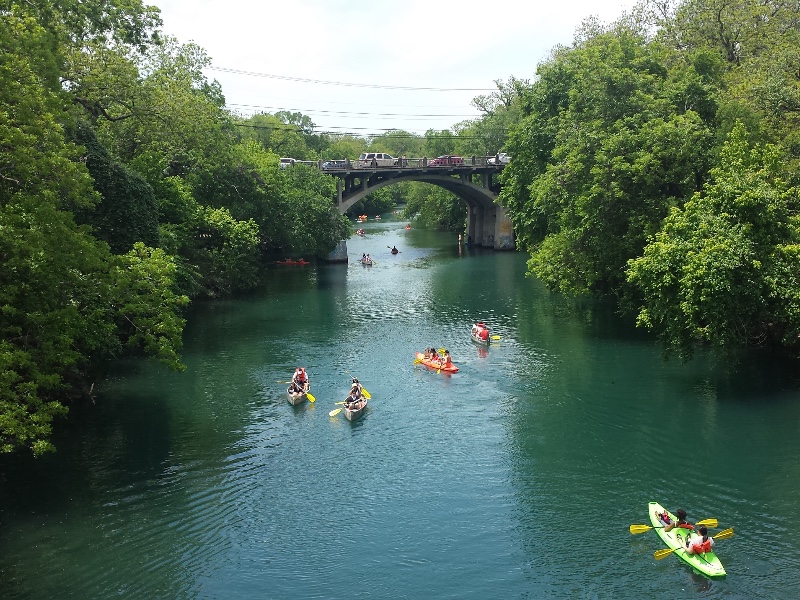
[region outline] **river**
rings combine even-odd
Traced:
[[[98,383],[95,401],[74,409],[55,437],[58,453],[37,460],[25,455],[0,458],[0,587],[4,599],[95,598],[622,598],[796,598],[800,593],[800,434],[800,385],[795,364],[752,353],[736,369],[701,351],[689,364],[664,360],[654,340],[601,302],[564,299],[526,276],[524,255],[458,247],[453,235],[419,230],[389,218],[368,224],[366,235],[348,240],[350,264],[274,268],[274,284],[245,298],[195,306],[185,333],[184,374],[170,373],[155,364],[134,361],[117,364],[108,380]],[[652,553],[664,546],[653,532],[631,536],[629,524],[648,524],[647,503],[652,500],[687,510],[691,519],[719,518],[720,529],[734,527],[735,535],[716,544],[728,576],[712,582],[673,557],[655,561]],[[367,414],[355,423],[328,414],[345,396],[354,375],[373,396]],[[414,352],[428,346],[448,348],[461,371],[451,377],[413,364]],[[308,368],[316,401],[293,407],[286,402],[284,383],[298,364]],[[501,339],[487,350],[475,346],[467,336],[472,322],[483,319]],[[370,268],[354,262],[366,251],[378,261]]]

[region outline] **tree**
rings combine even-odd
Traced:
[[[624,267],[629,259],[639,255],[648,237],[656,231],[669,210],[697,189],[707,168],[711,133],[696,111],[686,108],[684,80],[672,79],[655,46],[650,46],[638,32],[619,26],[572,49],[555,53],[552,62],[539,68],[541,76],[527,97],[530,113],[512,135],[508,148],[515,158],[505,172],[501,201],[508,209],[519,240],[531,253],[529,268],[550,287],[569,293],[620,293],[625,286]]]
[[[182,323],[176,313],[178,303],[169,297],[170,278],[154,279],[156,287],[147,288],[151,274],[140,272],[144,282],[133,275],[132,265],[112,256],[107,245],[76,224],[70,211],[88,209],[100,200],[77,146],[65,139],[62,119],[65,115],[60,91],[54,92],[40,72],[57,62],[51,45],[52,35],[14,7],[0,21],[0,179],[0,307],[0,439],[0,452],[26,447],[38,454],[54,449],[49,439],[54,419],[66,413],[66,404],[89,377],[97,361],[120,355],[126,349],[154,355],[176,367]],[[138,299],[126,312],[118,312],[118,300],[135,293]],[[30,2],[25,8],[48,9]]]
[[[75,211],[76,221],[92,226],[93,234],[98,238],[108,243],[114,253],[122,254],[132,249],[135,242],[143,242],[150,247],[159,245],[158,222],[158,204],[151,187],[143,177],[112,158],[100,144],[92,129],[85,122],[79,122],[74,140],[86,148],[85,163],[94,180],[94,187],[99,193],[101,201],[90,209],[80,209]]]
[[[787,187],[782,172],[780,157],[774,146],[749,147],[745,128],[740,123],[732,131],[721,153],[720,165],[711,171],[712,179],[701,193],[696,193],[683,209],[673,208],[662,229],[647,246],[642,256],[629,261],[627,279],[640,290],[643,299],[637,322],[660,335],[666,347],[688,358],[697,343],[708,343],[724,350],[748,345],[777,344],[797,350],[800,346],[800,293],[798,277],[800,270],[800,226],[795,209],[799,198],[797,188]]]
[[[410,218],[418,214],[417,220],[424,226],[440,230],[463,231],[466,223],[467,208],[465,202],[453,194],[437,186],[414,182],[408,195],[404,214],[406,218]]]

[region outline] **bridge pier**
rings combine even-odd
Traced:
[[[485,205],[476,203],[469,206],[467,218],[467,232],[473,243],[483,247],[493,248],[495,250],[514,250],[515,246],[512,223],[505,213],[503,207],[497,204]]]
[[[326,259],[329,262],[348,262],[348,257],[346,240],[341,240],[335,249],[330,253]]]

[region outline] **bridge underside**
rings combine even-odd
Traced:
[[[436,185],[452,193],[463,200],[468,205],[467,230],[467,241],[473,244],[498,250],[513,250],[515,247],[513,227],[502,206],[496,202],[499,185],[493,182],[492,175],[500,171],[495,168],[462,168],[447,169],[438,168],[393,170],[373,170],[365,172],[349,172],[344,176],[338,175],[337,188],[337,207],[342,214],[367,195],[382,187],[406,181],[417,181]],[[472,181],[473,174],[481,174],[481,185],[476,184]]]

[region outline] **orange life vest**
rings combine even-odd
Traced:
[[[694,541],[692,544],[692,551],[697,554],[710,552],[712,548],[712,543],[710,539],[705,539],[700,541]]]

